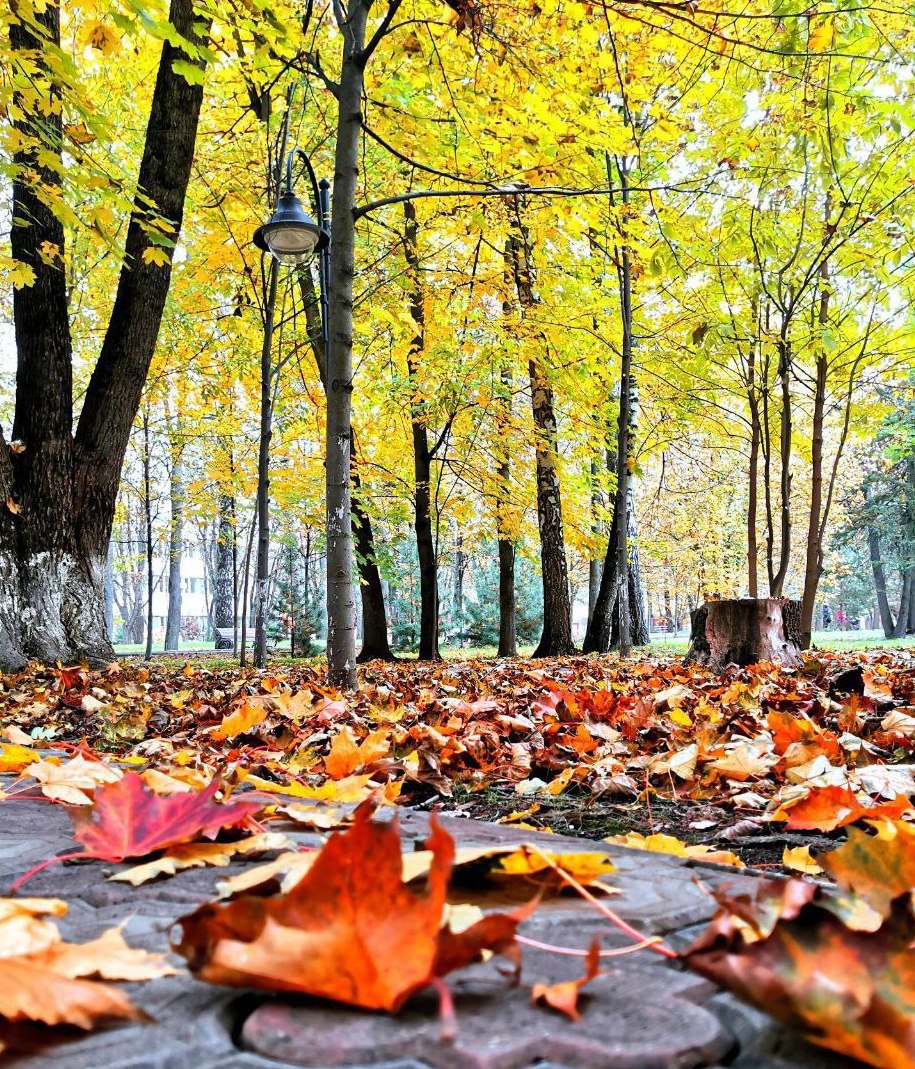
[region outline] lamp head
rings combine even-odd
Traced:
[[[256,231],[253,240],[256,247],[271,254],[280,263],[291,265],[302,263],[316,251],[324,249],[328,244],[329,236],[304,209],[300,200],[291,192],[285,192],[280,197],[271,219]]]

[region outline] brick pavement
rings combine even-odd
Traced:
[[[5,1062],[17,1069],[275,1069],[292,1066],[403,1069],[623,1069],[845,1069],[858,1064],[815,1050],[704,981],[647,952],[609,960],[607,974],[587,987],[579,1025],[546,1010],[531,1008],[525,990],[509,988],[494,962],[474,966],[451,976],[460,1030],[454,1045],[440,1042],[435,996],[419,995],[397,1018],[304,1000],[274,999],[199,983],[185,974],[126,987],[134,1001],[154,1018],[151,1024],[118,1026],[88,1034],[72,1032]],[[618,869],[607,879],[622,892],[613,899],[614,910],[644,931],[665,936],[674,946],[685,946],[713,912],[713,904],[700,885],[747,884],[754,878],[713,866],[581,840],[544,835],[447,816],[441,821],[461,846],[538,840],[553,849],[604,850]],[[66,938],[83,941],[126,919],[125,936],[131,944],[163,952],[174,920],[215,896],[215,882],[254,863],[244,859],[222,869],[194,869],[136,888],[104,878],[118,866],[100,862],[55,865],[37,874],[25,888],[30,896],[65,898],[71,909],[59,924]],[[64,808],[22,798],[0,805],[0,894],[19,875],[42,858],[74,849]],[[525,934],[545,942],[586,947],[599,927],[605,949],[625,941],[582,901],[563,897],[547,902],[524,927]],[[581,961],[526,949],[524,957],[525,977],[554,982],[580,975]],[[428,815],[404,812],[400,820],[405,841],[426,838]],[[318,845],[316,834],[290,833],[300,842]]]

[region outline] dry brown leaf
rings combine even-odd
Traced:
[[[171,876],[184,869],[195,867],[225,867],[235,856],[263,852],[293,846],[292,841],[286,836],[279,833],[260,833],[238,841],[226,843],[190,843],[173,846],[159,858],[109,876],[109,880],[125,882],[137,886],[163,875]]]

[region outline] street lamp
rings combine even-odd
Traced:
[[[255,246],[273,259],[266,287],[264,307],[264,334],[261,358],[261,401],[257,496],[258,534],[255,599],[256,607],[254,661],[256,667],[264,668],[266,659],[266,608],[269,567],[269,446],[272,433],[273,398],[273,378],[272,351],[279,266],[300,267],[316,252],[319,257],[319,292],[323,361],[327,360],[328,340],[327,296],[329,281],[329,183],[324,178],[318,184],[309,156],[297,146],[287,154],[284,187],[280,190],[273,214],[267,223],[258,228],[253,237]],[[293,168],[297,159],[301,160],[310,181],[318,221],[308,214],[293,189]]]
[[[273,255],[280,263],[293,266],[304,262],[315,251],[321,253],[327,248],[330,234],[327,227],[329,183],[324,178],[318,184],[309,156],[301,149],[295,146],[287,155],[285,171],[285,189],[280,192],[274,213],[270,220],[256,231],[253,240],[256,247]],[[317,222],[307,213],[293,190],[293,167],[296,157],[302,161],[311,183],[314,201],[318,216]]]

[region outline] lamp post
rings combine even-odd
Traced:
[[[329,184],[325,178],[318,182],[310,159],[304,151],[295,146],[286,156],[285,176],[272,217],[252,236],[255,246],[272,258],[266,288],[263,344],[261,358],[261,408],[257,495],[258,547],[256,568],[254,665],[261,668],[265,667],[267,644],[267,591],[269,572],[269,450],[272,433],[272,349],[279,270],[281,266],[299,267],[317,252],[319,259],[319,286],[322,340],[326,354],[328,346],[328,319],[327,308],[329,227]],[[296,160],[301,160],[310,181],[317,221],[308,214],[293,189],[293,170]]]

